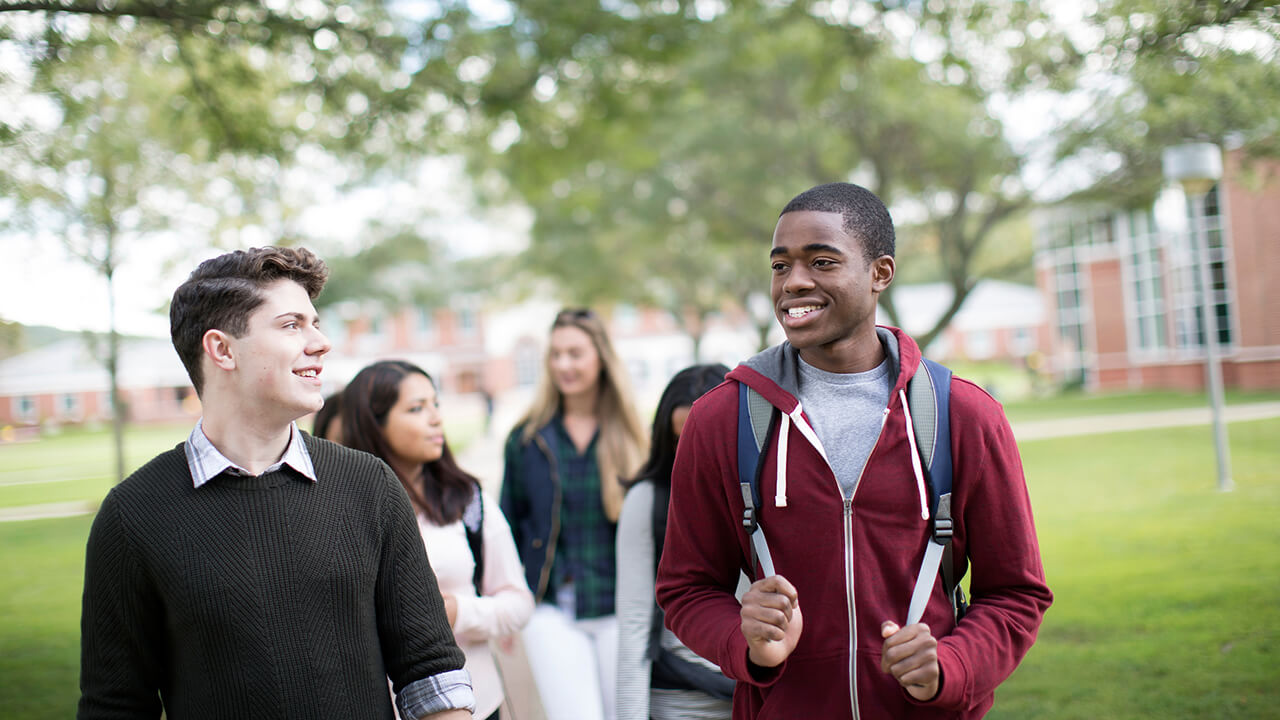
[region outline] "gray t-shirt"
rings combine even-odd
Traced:
[[[811,366],[800,358],[799,367],[799,397],[805,412],[824,448],[837,480],[846,499],[852,496],[862,470],[879,436],[891,389],[888,358],[877,367],[862,373],[830,373]]]

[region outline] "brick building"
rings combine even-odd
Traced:
[[[1096,390],[1163,388],[1193,391],[1205,387],[1205,335],[1200,312],[1202,294],[1190,205],[1182,191],[1171,185],[1150,207],[1127,210],[1103,207],[1061,207],[1037,216],[1035,265],[1038,285],[1046,297],[1050,370],[1065,383]],[[1208,194],[1200,226],[1207,237],[1212,296],[1225,386],[1243,389],[1280,389],[1280,272],[1280,162],[1256,162],[1246,166],[1239,151],[1224,156],[1224,177]]]
[[[109,394],[109,375],[99,353],[80,338],[69,338],[0,362],[0,426],[91,423],[109,421],[112,415]],[[184,368],[168,339],[125,338],[121,344],[119,385],[129,421],[143,423],[194,420],[199,414],[199,404]]]

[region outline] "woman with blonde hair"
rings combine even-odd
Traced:
[[[617,355],[600,318],[590,309],[567,309],[558,313],[552,325],[543,377],[531,408],[512,431],[506,443],[502,509],[509,521],[538,607],[524,632],[524,643],[547,716],[552,720],[610,720],[614,717],[617,633],[614,603],[616,576],[615,533],[624,495],[622,479],[635,473],[648,451],[645,430],[634,409],[625,368]]]
[[[420,532],[445,602],[446,612],[456,640],[464,652],[476,699],[475,717],[496,720],[505,694],[498,668],[488,642],[516,633],[530,617],[534,604],[505,518],[491,498],[481,490],[478,480],[458,466],[446,440],[434,381],[424,370],[406,361],[378,361],[362,369],[343,390],[341,427],[345,444],[383,458],[400,480],[414,508]]]

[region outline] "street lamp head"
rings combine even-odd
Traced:
[[[1178,182],[1188,194],[1197,195],[1208,192],[1222,176],[1223,170],[1221,149],[1214,143],[1192,143],[1168,147],[1164,151],[1162,157],[1163,173],[1166,178]]]

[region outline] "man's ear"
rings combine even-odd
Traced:
[[[896,269],[894,258],[888,255],[882,255],[871,263],[872,283],[872,292],[879,293],[883,291],[891,284],[894,277]]]
[[[236,369],[236,360],[231,346],[230,337],[227,333],[217,329],[209,329],[202,338],[202,348],[205,354],[217,368],[228,371]]]

